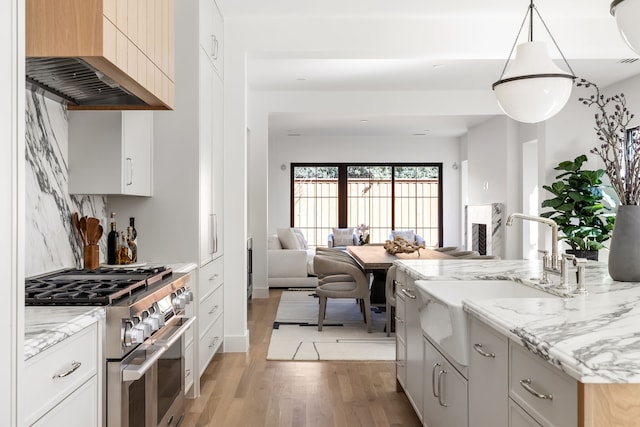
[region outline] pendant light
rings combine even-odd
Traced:
[[[632,50],[640,54],[640,26],[638,26],[637,18],[640,14],[640,1],[636,0],[616,0],[611,3],[610,10],[611,14],[615,17],[618,29],[623,39]]]
[[[531,0],[517,36],[499,80],[492,85],[499,105],[506,115],[518,121],[528,123],[536,123],[547,119],[558,113],[567,102],[570,96],[575,76],[572,70],[534,4]],[[533,41],[533,16],[534,10],[562,57],[570,72],[565,71],[556,65],[551,59],[548,52],[546,43],[541,41]],[[516,56],[509,68],[509,62],[526,21],[529,16],[529,35],[528,42],[517,45]]]

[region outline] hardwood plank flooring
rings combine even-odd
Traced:
[[[201,397],[187,401],[185,418],[182,427],[226,426],[312,427],[391,426],[421,426],[420,422],[404,393],[396,391],[395,367],[393,362],[297,362],[267,361],[266,357],[273,324],[282,290],[271,290],[269,299],[255,299],[249,302],[248,315],[248,324],[250,331],[250,351],[246,353],[224,353],[216,355],[201,378]]]

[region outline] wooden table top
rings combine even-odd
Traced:
[[[454,257],[445,253],[428,249],[421,249],[413,253],[401,253],[394,255],[387,252],[383,245],[365,245],[363,246],[347,246],[347,252],[355,258],[365,270],[385,270],[391,267],[393,262],[399,259],[415,260],[420,259],[426,260],[433,259],[453,259]]]

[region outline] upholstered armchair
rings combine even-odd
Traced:
[[[389,237],[389,241],[393,241],[396,236],[401,238],[411,243],[416,243],[421,246],[424,242],[424,238],[416,233],[412,230],[392,230],[392,231]]]
[[[369,274],[364,272],[355,261],[337,256],[328,256],[318,252],[314,258],[314,270],[320,277],[316,292],[319,298],[318,330],[322,331],[326,308],[328,298],[354,298],[360,301],[360,305],[369,334],[371,331],[370,284]]]
[[[329,234],[328,239],[328,248],[344,248],[347,246],[355,246],[359,244],[359,239],[353,227],[348,228],[333,228],[333,232]]]

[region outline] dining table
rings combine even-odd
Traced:
[[[426,248],[421,248],[411,253],[402,253],[392,254],[387,251],[383,244],[368,244],[359,246],[347,246],[346,250],[362,268],[364,271],[372,273],[373,279],[371,286],[371,304],[376,306],[385,305],[386,300],[385,295],[386,272],[393,264],[397,260],[434,260],[453,259],[455,257],[444,252]]]

